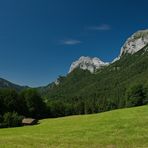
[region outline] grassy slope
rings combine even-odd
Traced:
[[[39,124],[35,126],[25,127],[6,129],[0,129],[0,146],[1,148],[5,147],[12,148],[16,147],[35,148],[57,147],[60,148],[64,147],[69,148],[83,148],[90,147],[99,148],[99,147],[103,148],[107,147],[108,148],[125,148],[148,147],[148,106],[144,106],[142,107],[138,107],[134,108],[117,110],[104,113],[90,115],[76,116],[67,117],[54,119],[49,119],[41,120]]]

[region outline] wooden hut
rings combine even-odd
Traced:
[[[22,121],[22,125],[34,125],[38,123],[38,120],[31,118],[24,118]]]

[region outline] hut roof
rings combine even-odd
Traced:
[[[22,124],[33,124],[37,122],[37,120],[32,118],[25,118],[22,120]]]

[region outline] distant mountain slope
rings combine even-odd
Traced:
[[[0,78],[0,88],[11,88],[15,89],[19,91],[25,88],[27,88],[27,86],[21,86],[13,83],[9,81],[2,78]]]

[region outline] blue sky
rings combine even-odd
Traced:
[[[139,30],[148,28],[148,0],[143,0],[139,1],[135,0],[0,0],[0,77],[4,78],[21,85],[37,86],[46,85],[50,82],[54,81],[59,75],[66,75],[71,63],[83,55],[84,56],[98,57],[104,61],[111,61],[119,54],[121,46],[130,35],[136,31]]]

